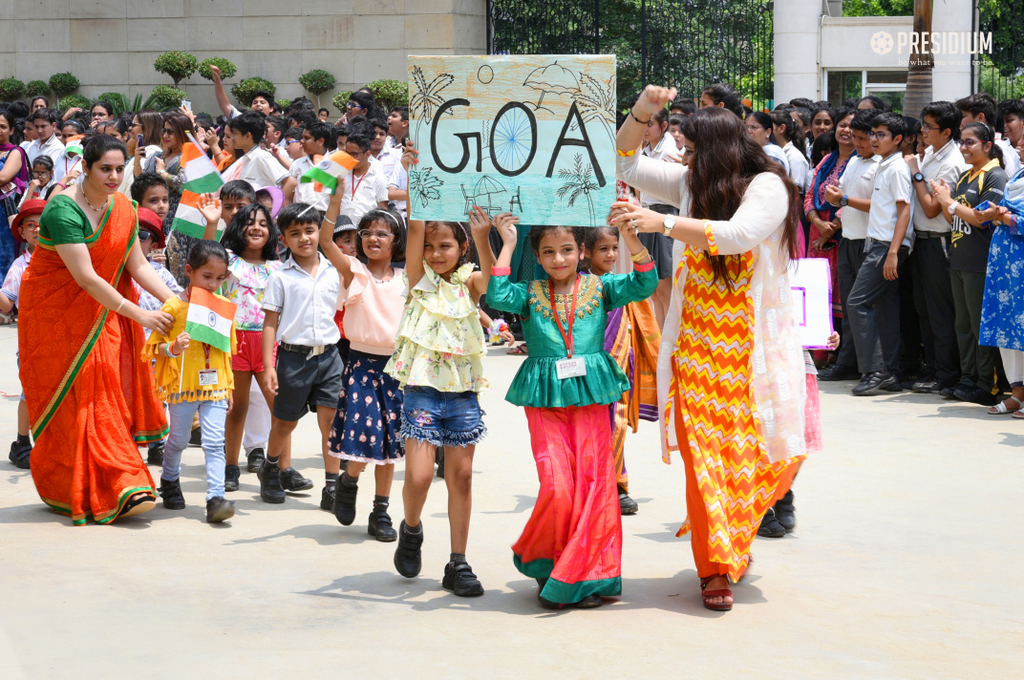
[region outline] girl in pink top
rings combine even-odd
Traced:
[[[404,459],[404,444],[400,431],[403,395],[397,380],[386,373],[385,368],[393,351],[404,305],[405,278],[402,271],[391,266],[392,260],[401,258],[404,252],[405,230],[402,218],[389,210],[373,210],[362,217],[358,225],[356,245],[359,259],[343,254],[333,240],[334,221],[339,213],[342,192],[339,187],[329,204],[321,229],[321,244],[325,257],[338,269],[341,286],[338,303],[344,307],[344,332],[350,343],[349,356],[343,376],[343,387],[329,442],[330,453],[348,462],[337,486],[334,507],[335,515],[342,525],[351,525],[355,518],[358,476],[369,463],[375,466],[376,493],[367,532],[381,542],[396,541],[397,535],[387,511],[394,472],[394,462]]]

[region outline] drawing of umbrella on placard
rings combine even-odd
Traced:
[[[499,194],[507,193],[507,190],[501,183],[489,176],[485,175],[479,179],[474,186],[472,195],[466,195],[467,203],[471,202],[479,206],[492,213],[500,212],[505,199],[497,199],[492,202],[491,196]],[[463,192],[465,195],[465,190],[463,187]]]
[[[522,86],[541,91],[538,101],[534,106],[536,111],[542,108],[554,114],[551,109],[542,106],[545,95],[550,93],[555,96],[574,95],[579,92],[580,86],[575,73],[561,66],[556,62],[533,70],[524,81]]]

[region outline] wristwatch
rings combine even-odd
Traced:
[[[947,211],[951,216],[956,214],[955,213],[957,204],[957,202],[953,202],[948,206]]]
[[[912,180],[915,182],[923,182],[925,179],[924,175],[920,172],[917,172],[912,175]]]
[[[663,221],[664,229],[664,235],[670,237],[673,230],[676,222],[675,217],[671,216],[667,216]]]
[[[839,203],[840,208],[841,207],[845,207],[847,206],[849,201],[848,199],[848,195],[844,194],[842,198]]]

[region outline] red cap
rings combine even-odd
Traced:
[[[139,207],[137,211],[140,228],[150,232],[154,237],[154,248],[161,249],[165,247],[165,239],[162,227],[162,221],[158,215],[150,209],[143,207]]]
[[[41,214],[47,204],[46,200],[40,199],[32,199],[25,202],[11,223],[11,229],[13,237],[18,241],[24,243],[28,242],[20,235],[21,223],[25,217]]]

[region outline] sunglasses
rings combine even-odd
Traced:
[[[358,235],[364,239],[368,239],[375,236],[378,240],[382,240],[393,237],[392,232],[380,231],[373,231],[365,229],[358,231]]]
[[[361,108],[359,109],[365,108],[360,105],[354,102],[351,102],[351,101],[346,103],[346,108]]]
[[[155,236],[150,232],[146,230],[140,230],[138,236],[139,240],[142,242],[147,242],[151,240],[155,239]]]
[[[163,129],[161,133],[165,136],[172,136],[175,132],[171,129]]]

